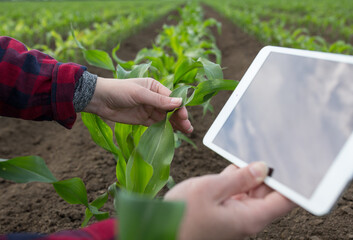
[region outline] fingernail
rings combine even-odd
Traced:
[[[174,104],[179,104],[179,106],[182,102],[182,98],[171,98],[171,103]]]
[[[193,130],[194,129],[193,126],[189,126],[191,127],[186,131],[189,133],[191,133]]]
[[[256,180],[260,182],[264,180],[268,174],[269,169],[265,162],[258,162],[251,164],[249,167],[249,169],[251,173],[256,179]]]

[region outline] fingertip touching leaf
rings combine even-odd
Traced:
[[[192,99],[193,99],[195,90],[194,89],[195,87],[189,85],[186,85],[179,87],[173,90],[173,91],[170,95],[170,97],[178,97],[182,98],[182,105],[179,107],[182,107],[189,103]],[[188,98],[188,93],[189,89],[192,89],[192,93]]]
[[[208,100],[218,92],[218,91],[223,90],[234,90],[238,84],[238,81],[232,80],[217,79],[215,80],[210,80],[204,81],[199,84],[198,85],[195,90],[195,94],[194,98],[186,105],[189,106],[200,105]]]

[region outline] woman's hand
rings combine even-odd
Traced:
[[[221,174],[209,175],[189,179],[177,185],[166,194],[165,200],[179,200],[186,201],[186,212],[180,228],[179,239],[184,240],[190,239],[194,240],[223,239],[240,239],[258,232],[275,219],[289,212],[296,205],[262,183],[268,173],[268,167],[261,161],[240,169],[232,165],[228,166]]]
[[[164,119],[167,112],[179,107],[182,102],[181,98],[173,98],[169,97],[171,91],[160,83],[152,78],[146,78],[126,79],[122,80],[116,79],[107,79],[98,77],[95,91],[92,99],[84,111],[96,114],[111,121],[132,124],[139,124],[149,126]],[[193,131],[193,127],[188,119],[188,114],[186,108],[182,107],[176,111],[170,119],[171,123],[175,130],[179,130],[185,133],[189,133]]]

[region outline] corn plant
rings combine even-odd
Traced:
[[[231,80],[224,80],[222,70],[219,64],[211,62],[208,57],[212,55],[220,60],[219,51],[214,42],[214,37],[210,36],[209,26],[219,24],[213,19],[202,21],[202,13],[199,7],[189,4],[181,10],[181,20],[177,26],[165,26],[162,32],[157,38],[155,45],[149,49],[142,49],[136,56],[134,60],[125,61],[120,59],[117,55],[120,45],[113,49],[111,58],[108,53],[101,50],[86,50],[78,40],[78,45],[81,49],[85,58],[89,64],[109,70],[117,80],[144,77],[152,77],[159,80],[162,84],[172,90],[171,96],[183,98],[183,106],[190,106],[203,105],[205,111],[210,108],[209,100],[221,90],[233,90],[238,82]],[[89,131],[94,142],[101,147],[113,154],[116,161],[116,172],[117,182],[110,187],[110,192],[114,194],[116,187],[131,192],[154,198],[157,194],[166,184],[169,178],[170,167],[176,145],[181,139],[191,142],[188,138],[180,133],[174,133],[169,118],[172,113],[167,114],[166,119],[147,128],[143,126],[116,123],[113,130],[99,116],[89,113],[82,113],[82,118]],[[114,61],[118,64],[114,68]]]
[[[10,159],[0,159],[0,177],[18,183],[41,182],[52,184],[58,194],[66,201],[71,204],[81,204],[87,207],[90,213],[98,219],[104,219],[108,217],[108,213],[98,211],[97,202],[107,199],[109,195],[103,194],[97,201],[90,203],[88,202],[87,193],[84,183],[80,178],[72,178],[58,181],[47,167],[43,159],[37,156],[26,156],[24,157],[18,157]]]

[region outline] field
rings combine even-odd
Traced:
[[[0,35],[6,35],[22,40],[29,48],[39,48],[56,57],[61,61],[77,61],[87,66],[90,72],[107,77],[112,77],[112,72],[86,64],[71,34],[71,23],[79,41],[87,48],[111,51],[120,41],[119,58],[131,61],[142,48],[151,47],[164,24],[175,25],[178,21],[176,8],[184,2],[158,1],[101,1],[103,2],[85,1],[81,2],[0,2]],[[240,79],[260,49],[267,44],[341,53],[346,54],[353,54],[353,2],[348,0],[332,1],[328,0],[316,1],[253,0],[249,1],[232,0],[219,2],[208,0],[202,3],[205,18],[214,18],[222,23],[222,33],[218,33],[216,27],[212,28],[216,43],[221,53],[221,62],[225,79]],[[67,130],[52,122],[33,122],[0,117],[0,158],[9,158],[17,156],[36,155],[43,157],[55,176],[61,179],[80,176],[86,185],[89,202],[101,194],[115,181],[115,163],[112,155],[94,143],[80,117],[71,131]],[[82,223],[85,207],[80,205],[70,205],[58,196],[50,185],[38,183],[15,184],[9,181],[0,179],[0,234],[20,231],[50,233],[65,229],[78,228]],[[316,217],[299,208],[295,209],[285,217],[277,220],[263,231],[249,239],[353,239],[353,189],[351,185],[346,191],[331,214],[323,217]],[[229,163],[202,145],[202,138],[227,99],[231,92],[225,91],[211,99],[214,112],[203,117],[203,108],[194,106],[189,110],[195,130],[188,137],[197,144],[197,149],[184,142],[176,150],[171,168],[171,174],[176,182],[195,176],[220,172]],[[113,213],[113,207],[111,203],[105,205],[104,210]]]

